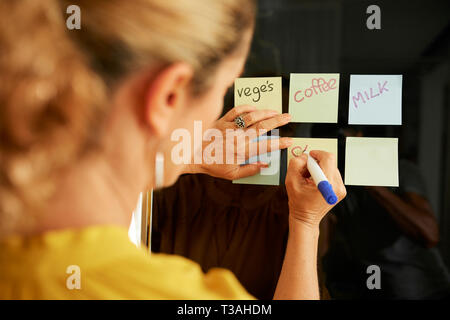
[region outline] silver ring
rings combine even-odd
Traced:
[[[242,116],[239,116],[235,118],[234,121],[237,127],[237,128],[241,128],[241,129],[245,128],[245,122]]]

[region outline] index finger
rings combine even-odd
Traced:
[[[245,113],[257,110],[256,109],[256,107],[249,105],[241,105],[233,108],[224,115],[223,119],[227,121],[234,121],[235,118],[244,113]]]

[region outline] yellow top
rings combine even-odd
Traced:
[[[77,230],[52,231],[39,236],[25,237],[14,236],[0,241],[0,299],[254,299],[243,288],[231,272],[224,269],[213,269],[204,274],[198,264],[182,257],[159,254],[148,255],[145,250],[136,247],[129,241],[126,228],[113,226],[95,226]]]

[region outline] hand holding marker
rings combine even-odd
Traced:
[[[338,199],[336,195],[333,190],[332,186],[329,182],[322,170],[314,158],[310,155],[308,150],[303,152],[308,155],[307,164],[307,168],[310,173],[312,178],[325,200],[329,205],[334,205]]]

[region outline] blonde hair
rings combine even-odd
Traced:
[[[115,82],[130,73],[144,67],[157,64],[162,66],[181,61],[189,63],[195,70],[193,90],[197,92],[209,85],[210,77],[219,63],[239,45],[244,31],[252,25],[255,7],[253,0],[83,0],[78,1],[54,0],[39,1],[31,0],[0,1],[0,231],[4,231],[19,223],[24,223],[22,212],[35,209],[52,194],[56,177],[74,161],[85,154],[94,145],[103,114],[107,112],[108,90]],[[81,8],[81,30],[71,30],[65,26],[66,8],[73,3]]]

